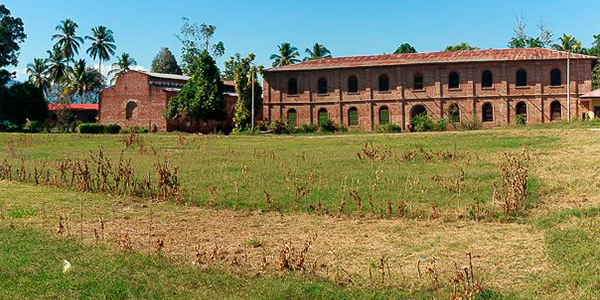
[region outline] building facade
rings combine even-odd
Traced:
[[[98,104],[48,104],[49,119],[52,124],[58,122],[58,114],[61,112],[68,112],[72,116],[74,120],[80,121],[84,123],[93,123],[97,122],[98,110]]]
[[[418,53],[347,57],[323,59],[269,69],[264,73],[264,118],[268,120],[283,120],[293,124],[318,124],[328,118],[347,127],[368,131],[377,129],[380,125],[391,123],[400,125],[406,130],[413,117],[422,113],[456,122],[477,118],[486,127],[516,123],[518,118],[528,123],[542,123],[567,119],[568,110],[574,118],[587,113],[589,106],[581,104],[579,96],[592,90],[591,73],[596,57],[544,49],[500,49],[429,53]],[[571,93],[570,110],[568,106],[567,88],[569,83]],[[567,84],[567,72],[571,78]]]
[[[165,118],[163,114],[167,107],[169,99],[177,95],[181,89],[189,79],[188,76],[131,71],[118,77],[115,85],[102,91],[99,96],[99,111],[98,118],[100,123],[107,124],[117,124],[124,128],[136,126],[147,128],[152,132],[161,131],[179,131],[208,133],[218,130],[229,131],[233,126],[233,111],[237,96],[234,92],[235,87],[233,82],[225,82],[225,116],[224,120],[182,120],[170,121]]]

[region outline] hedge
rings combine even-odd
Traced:
[[[84,134],[100,134],[104,133],[115,134],[119,133],[119,132],[121,128],[120,126],[116,124],[112,124],[106,125],[94,123],[85,123],[78,126],[78,132]]]

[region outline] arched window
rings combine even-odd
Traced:
[[[491,71],[487,70],[482,73],[482,87],[484,88],[488,88],[493,86],[493,76]]]
[[[521,69],[517,71],[516,76],[516,86],[521,87],[527,86],[527,74],[525,70]]]
[[[358,80],[356,76],[350,76],[348,80],[348,92],[351,93],[357,93],[358,91]]]
[[[452,123],[459,123],[460,121],[460,112],[458,104],[454,103],[450,105],[448,109],[449,113],[449,122]]]
[[[379,111],[379,124],[382,125],[389,124],[390,120],[390,112],[388,107],[386,106],[382,106]]]
[[[422,105],[415,105],[411,110],[411,120],[415,117],[419,115],[426,114],[427,114],[427,112],[426,108]]]
[[[517,123],[522,122],[524,125],[527,121],[527,107],[525,102],[520,102],[518,103],[517,103],[516,107]]]
[[[134,101],[129,101],[126,105],[126,118],[127,120],[131,120],[133,117],[137,109],[137,103]]]
[[[326,123],[328,120],[329,119],[327,110],[325,108],[321,108],[318,112],[318,125],[320,126]]]
[[[358,115],[358,109],[355,107],[353,107],[349,109],[348,114],[348,125],[351,126],[357,126],[359,122]]]
[[[328,92],[328,86],[327,79],[323,77],[322,77],[318,79],[318,94],[327,94]]]
[[[493,111],[493,105],[490,103],[484,103],[482,107],[482,122],[493,122],[494,118]]]
[[[288,124],[292,126],[296,126],[297,124],[297,111],[294,109],[290,109],[287,114]]]
[[[383,74],[379,76],[379,91],[389,91],[389,79],[387,75],[385,74]]]
[[[558,101],[553,101],[550,106],[550,110],[551,114],[550,115],[551,121],[554,121],[561,120],[562,114],[562,107],[560,102]]]
[[[553,69],[550,74],[551,80],[551,86],[560,86],[562,82],[561,73],[562,72],[558,69]]]
[[[459,88],[459,74],[456,72],[451,72],[449,75],[448,84],[448,88]]]
[[[288,94],[291,95],[297,95],[298,91],[298,84],[296,79],[294,78],[290,78],[288,82]]]
[[[413,89],[416,90],[423,90],[424,88],[424,84],[423,75],[419,73],[415,73],[417,74],[414,74],[413,83]]]

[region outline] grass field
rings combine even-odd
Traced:
[[[43,291],[47,297],[136,298],[200,298],[261,299],[300,298],[386,298],[451,299],[457,270],[470,263],[465,253],[472,252],[476,280],[481,280],[485,291],[479,299],[594,299],[599,297],[598,256],[600,237],[596,226],[600,220],[599,171],[600,130],[573,128],[504,129],[475,132],[381,135],[376,134],[301,136],[203,136],[166,134],[142,135],[141,140],[126,148],[123,135],[40,135],[0,134],[0,162],[11,166],[15,181],[21,164],[30,173],[56,172],[55,165],[67,159],[96,158],[100,146],[115,168],[122,152],[139,179],[149,174],[155,182],[155,164],[166,159],[179,169],[180,193],[177,201],[157,201],[108,193],[86,193],[49,182],[37,185],[30,177],[24,183],[0,181],[0,205],[2,241],[0,273],[9,275],[18,261],[28,272],[16,273],[17,281],[4,281],[5,297],[23,296],[28,299]],[[500,165],[505,153],[519,153],[524,146],[530,154],[527,209],[518,215],[504,216],[499,203],[492,202],[493,184],[500,176]],[[304,270],[292,272],[281,270],[282,250],[297,255],[313,234],[317,236],[307,249]],[[68,275],[68,283],[60,271],[61,256],[81,260],[87,270]],[[83,288],[87,279],[106,275],[106,284],[95,289]],[[163,285],[150,287],[153,276],[168,278]],[[39,265],[31,263],[37,256],[53,258]],[[466,282],[458,280],[457,289],[471,290]],[[483,211],[490,217],[472,217]],[[362,199],[361,208],[352,193]],[[404,214],[400,214],[400,203],[405,204]]]

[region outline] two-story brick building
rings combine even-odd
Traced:
[[[589,106],[580,104],[579,96],[592,91],[591,72],[596,61],[596,57],[544,49],[500,49],[449,52],[396,54],[331,58],[311,61],[269,69],[264,73],[264,118],[268,120],[284,120],[293,124],[317,124],[327,118],[349,127],[364,130],[375,130],[380,124],[394,123],[406,128],[414,116],[424,113],[434,117],[458,121],[477,117],[486,127],[515,123],[519,114],[528,123],[541,123],[567,119],[567,84],[571,86],[571,117],[580,117],[587,112]]]

